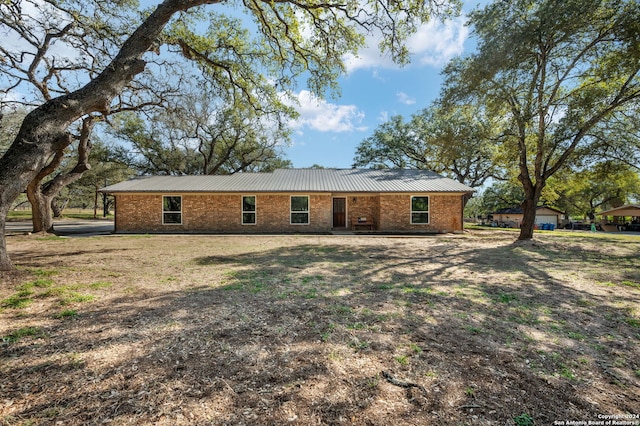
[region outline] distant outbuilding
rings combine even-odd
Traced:
[[[518,228],[523,220],[523,211],[521,207],[511,207],[498,210],[492,214],[494,222],[501,226]],[[536,209],[535,225],[551,224],[555,228],[560,224],[564,216],[564,213],[558,210],[548,206],[538,206]]]
[[[597,215],[602,216],[603,220],[603,226],[605,230],[635,231],[640,231],[640,205],[626,205],[597,213]],[[611,221],[607,220],[608,217],[613,217]]]

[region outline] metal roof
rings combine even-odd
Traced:
[[[596,213],[597,215],[608,216],[640,216],[640,205],[627,205]]]
[[[518,206],[519,207],[512,207],[500,209],[493,213],[491,214],[523,214],[523,210],[522,207]],[[557,213],[562,214],[563,214],[563,212],[557,209],[550,207],[546,205],[536,206],[536,210],[546,209],[551,210]]]
[[[238,173],[231,175],[183,176],[158,176],[138,178],[105,187],[99,191],[108,193],[141,192],[242,192],[246,193],[275,192],[443,192],[471,193],[475,191],[471,187],[429,171],[421,170],[387,169],[278,169],[271,173]]]

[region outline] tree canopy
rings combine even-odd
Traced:
[[[431,170],[448,176],[473,187],[480,187],[489,177],[497,177],[501,175],[501,169],[495,159],[493,151],[493,124],[482,116],[481,109],[466,105],[448,110],[436,106],[425,109],[411,116],[408,122],[401,116],[395,116],[378,127],[371,136],[359,143],[353,165],[359,167],[390,168],[411,168]]]
[[[640,7],[635,0],[515,0],[510,2],[497,1],[470,14],[470,21],[479,40],[477,53],[450,62],[445,71],[444,104],[481,103],[489,115],[500,119],[499,151],[507,158],[517,159],[518,179],[526,195],[523,204],[524,218],[519,239],[532,238],[536,206],[549,179],[560,170],[585,155],[596,155],[595,149],[602,141],[594,131],[608,129],[621,114],[628,114],[638,123],[640,90]],[[600,132],[612,146],[619,142]]]
[[[258,112],[242,103],[233,103],[233,99],[222,99],[206,90],[206,82],[187,86],[178,100],[165,106],[154,108],[143,115],[134,113],[125,114],[112,121],[111,133],[124,143],[119,147],[120,159],[142,174],[231,174],[242,171],[265,171],[289,164],[282,156],[282,148],[288,144],[290,131],[286,125],[288,119],[295,115],[289,107],[266,105]]]
[[[564,170],[550,180],[549,187],[555,195],[555,205],[571,216],[577,216],[594,220],[596,212],[617,207],[640,200],[640,177],[637,171],[628,165],[615,160],[608,160],[599,162],[579,170]]]

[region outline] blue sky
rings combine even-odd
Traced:
[[[464,26],[466,19],[465,15],[444,23],[434,21],[425,26],[408,43],[412,56],[412,63],[401,68],[393,64],[388,58],[382,57],[376,49],[366,49],[356,58],[350,58],[347,62],[348,74],[340,79],[341,98],[319,100],[302,88],[297,94],[300,101],[300,119],[292,124],[294,129],[291,146],[285,149],[285,156],[293,162],[293,167],[309,167],[316,164],[326,167],[351,168],[357,145],[371,134],[379,125],[394,115],[408,116],[430,105],[438,95],[442,81],[441,69],[453,57],[474,49],[475,43],[470,37],[470,30]],[[477,5],[478,1],[466,1],[463,13],[471,10]],[[375,40],[369,44],[375,46]]]

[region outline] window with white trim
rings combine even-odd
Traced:
[[[411,196],[411,224],[429,224],[429,196]]]
[[[242,225],[256,225],[256,196],[242,196]]]
[[[309,224],[309,196],[291,196],[291,201],[290,224]]]
[[[163,215],[162,219],[164,224],[169,224],[178,225],[182,224],[182,196],[163,196]]]

